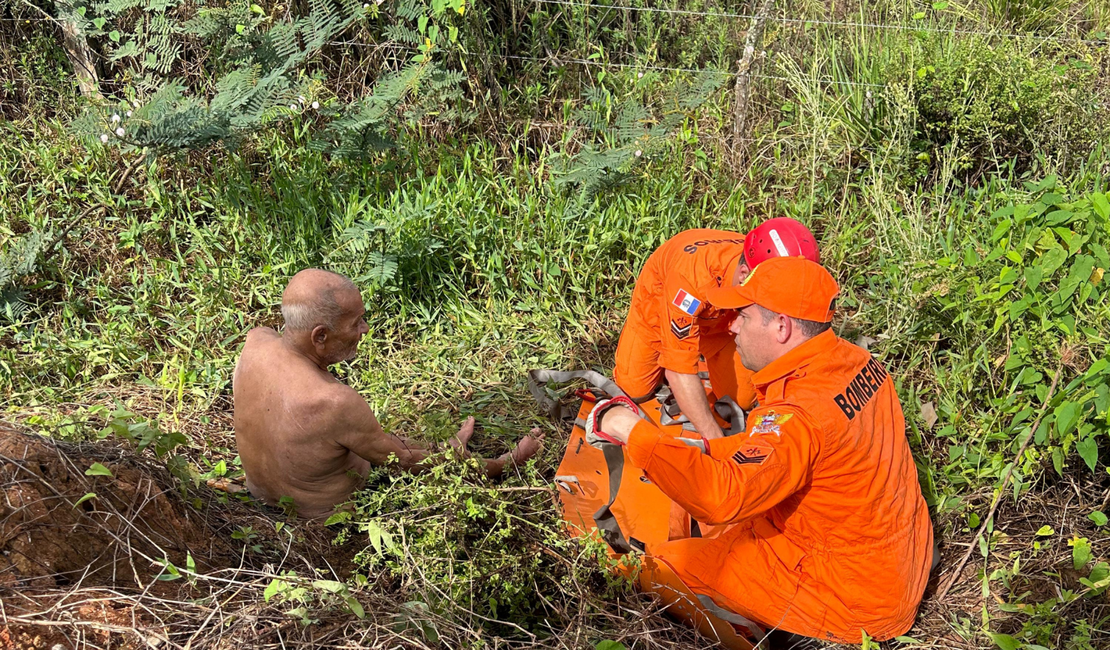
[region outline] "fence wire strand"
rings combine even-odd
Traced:
[[[1086,43],[1104,45],[1110,44],[1110,39],[1090,39],[1075,37],[988,31],[954,28],[941,28],[907,24],[891,23],[872,23],[769,16],[768,20],[786,24],[815,25],[899,31],[918,31],[934,33],[953,33],[967,35],[976,35],[1000,38],[1023,38]],[[629,5],[610,5],[568,0],[532,0],[538,4],[558,5],[579,8],[589,8],[601,10],[615,10],[676,15],[752,20],[756,19],[757,15],[725,12],[712,12],[656,7],[637,7]]]

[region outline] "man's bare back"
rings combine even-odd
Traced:
[[[303,357],[286,349],[277,331],[259,328],[250,332],[235,371],[233,390],[235,397],[234,428],[249,492],[267,503],[276,504],[282,496],[292,497],[301,516],[317,517],[330,511],[332,506],[346,499],[369,469],[370,463],[339,443],[334,404],[347,401],[353,391]]]
[[[284,335],[265,327],[249,331],[233,377],[235,435],[249,492],[266,503],[277,504],[282,497],[291,497],[299,517],[325,518],[358,487],[371,465],[384,464],[394,455],[404,469],[418,469],[429,451],[424,446],[384,432],[370,407],[356,391],[334,378],[326,369],[330,365],[354,356],[359,341],[367,331],[361,297],[346,278],[311,268],[296,275],[282,297],[287,330]],[[525,436],[511,453],[485,463],[489,475],[498,476],[507,464],[524,462],[538,451],[544,437],[535,429],[532,436]],[[471,417],[451,444],[463,453],[474,426]],[[313,325],[321,317],[327,326]]]

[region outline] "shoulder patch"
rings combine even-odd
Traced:
[[[741,446],[739,450],[732,456],[732,460],[740,465],[754,464],[759,465],[763,464],[774,450],[769,445],[757,443],[748,443]]]
[[[793,414],[789,413],[779,414],[773,411],[770,411],[761,415],[753,427],[750,435],[767,434],[781,435],[781,426],[792,418]]]
[[[693,317],[701,305],[701,301],[684,289],[680,289],[671,303],[683,312]]]
[[[690,335],[692,328],[692,320],[685,318],[677,318],[670,321],[670,327],[673,335],[679,340],[684,340]]]

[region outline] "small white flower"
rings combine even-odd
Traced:
[[[762,50],[761,53],[761,57],[766,57],[766,50]]]
[[[636,150],[635,152],[635,156],[639,158],[642,154],[642,150]]]
[[[319,109],[320,105],[318,101],[313,101],[311,104],[311,108],[315,110],[315,109]]]
[[[637,76],[639,78],[643,78],[644,74],[643,72],[639,72]]]
[[[375,0],[376,4],[380,6],[384,1],[385,0]]]
[[[866,98],[870,99],[872,96],[872,92],[870,91],[866,91]]]
[[[301,94],[298,98],[298,102],[303,105],[306,101],[305,97],[302,95]]]
[[[108,143],[109,139],[109,135],[107,134],[101,134],[100,137],[100,141],[105,144]]]
[[[125,130],[123,127],[119,127],[115,130],[115,134],[119,137],[123,137],[125,134]]]
[[[370,7],[369,3],[363,3],[363,7],[364,9],[368,9]]]
[[[111,122],[113,123],[117,123],[119,122],[121,118],[119,114],[113,114],[111,117]]]
[[[133,111],[129,110],[125,112],[126,117],[130,118],[132,116],[132,112]]]
[[[296,111],[297,109],[297,105],[295,104],[290,104],[289,109],[292,111]]]

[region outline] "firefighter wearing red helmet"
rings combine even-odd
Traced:
[[[698,375],[699,357],[705,360],[715,397],[730,397],[747,411],[756,397],[749,370],[742,366],[729,327],[727,315],[704,300],[709,290],[738,284],[762,261],[776,257],[802,257],[819,263],[816,239],[803,224],[786,217],[768,220],[747,234],[707,229],[688,230],[673,236],[650,256],[636,282],[629,313],[618,346],[613,379],[635,401],[650,399],[665,379],[683,412],[700,434],[711,440],[724,434],[713,416],[704,387]]]

